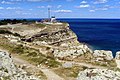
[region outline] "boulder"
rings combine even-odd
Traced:
[[[112,60],[113,59],[112,52],[112,51],[99,50],[95,50],[93,54],[94,57],[97,58],[103,58],[103,60]]]
[[[33,75],[29,75],[28,77],[27,72],[26,73],[23,69],[19,68],[18,68],[14,65],[13,61],[10,56],[9,53],[1,51],[0,52],[0,80],[41,80]]]
[[[116,52],[116,54],[115,59],[119,59],[120,61],[120,51]]]
[[[117,68],[120,68],[120,51],[119,51],[117,52],[116,53],[115,60],[117,64]]]
[[[116,72],[112,70],[104,69],[87,69],[83,71],[81,71],[78,75],[77,80],[120,80],[120,72],[116,71]]]

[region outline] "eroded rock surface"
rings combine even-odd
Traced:
[[[119,51],[117,52],[116,53],[115,60],[117,64],[117,68],[120,68],[120,51]]]
[[[120,61],[120,51],[116,52],[116,54],[115,59],[119,59]]]
[[[120,80],[120,72],[116,72],[111,70],[105,69],[87,69],[85,70],[80,72],[78,76],[77,80]]]
[[[95,57],[102,60],[112,60],[113,59],[112,52],[111,51],[99,50],[95,50],[93,54],[94,56]]]
[[[10,54],[6,52],[0,51],[0,80],[41,80],[33,75],[27,75],[27,72],[26,72],[20,68],[17,68],[14,64],[12,60],[10,55],[8,55]]]

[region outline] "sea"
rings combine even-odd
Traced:
[[[111,50],[113,52],[113,56],[115,56],[117,51],[120,51],[120,19],[59,19],[60,21],[67,22],[70,24],[70,28],[75,32],[78,37],[78,39],[79,41],[87,44],[90,45],[93,50]]]
[[[66,22],[70,24],[70,29],[71,29],[75,32],[78,37],[78,39],[79,41],[87,44],[94,50],[111,50],[113,52],[113,56],[115,56],[115,53],[118,51],[120,51],[120,19],[87,19],[71,18],[64,18],[60,19],[56,19],[63,22]],[[38,21],[42,19],[27,19],[30,20],[36,20]]]

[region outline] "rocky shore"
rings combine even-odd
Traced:
[[[120,72],[118,71],[120,68],[120,54],[119,50],[116,54],[115,58],[113,57],[112,52],[113,51],[99,50],[93,50],[89,48],[87,44],[81,43],[79,42],[77,37],[75,33],[71,30],[68,23],[57,24],[53,24],[47,25],[39,23],[39,24],[24,25],[18,24],[20,25],[15,25],[14,29],[13,29],[9,27],[9,29],[8,28],[4,28],[4,30],[9,30],[7,31],[12,31],[13,34],[2,34],[1,36],[8,40],[11,43],[9,44],[13,44],[18,45],[19,44],[23,46],[24,47],[34,48],[45,56],[55,58],[55,60],[60,61],[58,60],[67,61],[73,61],[77,63],[82,63],[100,66],[104,67],[106,69],[90,69],[88,68],[83,71],[79,71],[79,74],[77,80],[119,80],[120,78]],[[26,75],[27,74],[21,74],[24,72],[19,73],[19,70],[21,69],[17,69],[9,56],[9,54],[4,52],[0,52],[0,59],[1,59],[0,63],[2,64],[0,68],[4,68],[3,72],[0,73],[4,73],[3,77],[8,77],[8,75],[11,80],[20,80],[22,76],[22,80],[28,80],[31,78]],[[19,34],[19,36],[14,36],[15,33]],[[5,72],[6,68],[8,72],[8,73]],[[0,29],[1,30],[3,30],[3,27]],[[117,71],[114,70],[118,69]],[[35,57],[36,59],[38,58],[36,57]],[[38,78],[34,79],[37,80],[37,79]],[[24,36],[22,35],[25,34]],[[26,53],[28,54],[27,51]],[[33,55],[32,57],[34,58]],[[48,63],[47,61],[46,64]],[[21,77],[16,77],[19,76]],[[42,24],[42,28],[41,26]],[[36,61],[38,61],[37,59]],[[111,70],[112,68],[113,70]],[[14,73],[15,71],[15,75]]]

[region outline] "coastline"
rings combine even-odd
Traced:
[[[8,50],[10,53],[15,54],[19,56],[20,60],[25,60],[34,65],[40,67],[41,65],[44,66],[49,69],[54,71],[56,72],[52,72],[55,76],[57,73],[60,77],[61,75],[61,71],[66,71],[66,69],[70,68],[70,70],[66,73],[62,73],[65,74],[67,78],[64,80],[69,80],[68,75],[69,74],[73,74],[72,78],[76,78],[78,75],[79,77],[78,73],[85,70],[85,74],[87,70],[88,71],[94,70],[96,71],[100,69],[102,71],[107,71],[106,68],[115,72],[114,75],[116,72],[112,70],[116,70],[118,71],[120,67],[119,65],[120,57],[120,52],[117,52],[117,55],[114,59],[111,51],[103,50],[93,50],[90,45],[79,41],[77,36],[71,28],[69,24],[70,23],[52,23],[50,24],[38,22],[34,22],[30,24],[11,24],[2,26],[5,28],[1,28],[2,31],[0,39],[1,39],[0,46],[0,47],[4,49],[4,48]],[[75,73],[76,71],[76,69],[74,71],[74,68],[78,68],[77,69],[77,73]],[[14,35],[15,33],[20,35]],[[9,28],[7,27],[5,26],[9,26]],[[26,34],[23,36],[21,35]],[[11,28],[14,27],[14,29]],[[81,70],[78,69],[81,68]],[[99,73],[102,74],[104,73]]]

